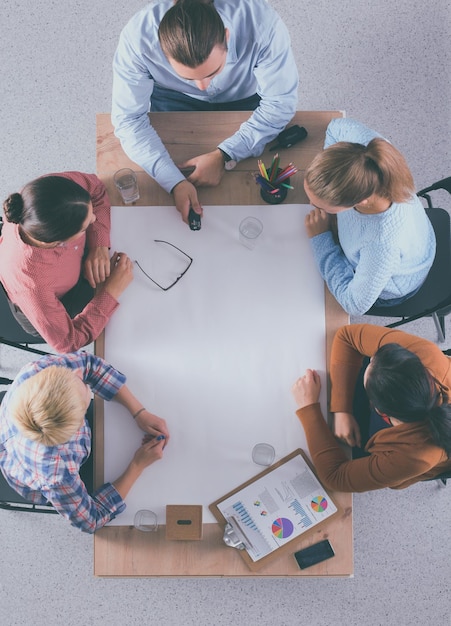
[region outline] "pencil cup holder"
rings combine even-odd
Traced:
[[[266,203],[273,204],[278,204],[283,202],[287,198],[288,189],[284,187],[280,187],[275,193],[271,193],[262,189],[261,189],[260,193],[261,197]],[[288,184],[289,184],[289,179],[286,179]]]
[[[258,160],[258,168],[259,172],[255,174],[256,183],[260,185],[261,189],[260,193],[262,198],[266,203],[273,204],[278,204],[284,201],[287,196],[287,189],[294,189],[290,184],[290,178],[300,170],[291,162],[284,168],[279,167],[279,156],[277,153],[268,169],[261,160]]]
[[[261,188],[260,193],[261,197],[266,203],[273,204],[277,204],[281,203],[287,198],[288,188],[284,186],[279,186],[275,191],[271,192]],[[283,182],[288,185],[290,184],[290,178],[286,178]],[[276,174],[278,174],[283,170],[279,167]]]

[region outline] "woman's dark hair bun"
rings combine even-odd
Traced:
[[[24,203],[21,194],[17,193],[13,193],[4,201],[3,206],[5,216],[8,222],[16,223],[17,224],[21,223],[23,216]]]

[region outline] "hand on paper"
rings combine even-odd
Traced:
[[[94,289],[98,284],[103,283],[110,274],[110,265],[109,252],[107,246],[99,246],[90,250],[84,262],[84,275],[86,279]]]
[[[156,461],[160,460],[163,456],[163,450],[165,443],[164,439],[158,441],[154,438],[153,438],[143,443],[134,454],[133,461],[138,467],[141,470],[147,467]]]
[[[308,213],[305,219],[305,225],[307,234],[309,238],[312,238],[331,229],[330,222],[330,216],[323,209],[315,208]]]
[[[170,436],[165,420],[157,416],[146,410],[144,410],[137,416],[135,420],[138,426],[145,432],[148,439],[150,441],[161,435],[165,437],[163,448],[167,443]]]
[[[188,218],[190,207],[192,207],[195,212],[202,216],[203,212],[202,207],[199,202],[196,189],[190,180],[183,180],[175,186],[172,190],[177,210],[181,213],[183,221],[188,224]]]
[[[110,268],[111,266],[110,276],[106,279],[104,287],[106,291],[116,299],[117,299],[127,287],[133,279],[133,264],[129,257],[124,252],[114,252],[110,261]]]
[[[361,435],[359,426],[356,420],[352,414],[343,412],[336,412],[334,415],[334,432],[336,437],[347,444],[352,447],[361,446]]]
[[[292,392],[298,408],[303,408],[311,404],[313,404],[319,401],[319,396],[321,388],[321,383],[319,375],[315,370],[307,369],[305,375],[300,377],[295,383],[292,388]]]
[[[149,434],[144,436],[142,444],[135,452],[131,461],[122,475],[112,483],[122,498],[125,499],[133,485],[146,467],[161,459],[163,455],[163,451],[166,440],[162,435],[155,437]]]

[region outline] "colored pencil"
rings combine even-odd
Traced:
[[[299,171],[297,167],[291,162],[284,168],[279,171],[280,158],[278,152],[273,158],[270,166],[267,170],[261,158],[257,161],[259,173],[254,175],[257,184],[259,184],[265,192],[272,194],[277,193],[280,189],[282,187],[289,189],[294,189],[294,187],[287,183],[283,182]]]

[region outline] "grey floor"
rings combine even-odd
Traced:
[[[309,623],[328,625],[412,626],[425,623],[449,624],[451,563],[450,557],[451,487],[441,488],[433,481],[398,492],[387,490],[354,496],[355,577],[347,580],[175,579],[97,579],[93,577],[93,539],[72,529],[59,517],[0,512],[0,623],[7,625],[107,625],[160,623],[166,626],[243,624],[288,626]],[[379,0],[375,2],[355,0],[304,2],[297,0],[271,0],[290,30],[301,77],[298,109],[342,109],[380,131],[406,155],[419,189],[450,173],[449,145],[450,133],[450,4],[445,0]],[[2,198],[39,174],[67,169],[95,171],[95,114],[110,109],[111,61],[121,27],[144,3],[139,1],[75,0],[70,3],[53,0],[3,0],[0,6],[1,37],[0,42],[0,149],[1,157],[0,194]],[[14,377],[22,361],[6,348],[0,346],[0,372]],[[408,330],[436,341],[435,329],[430,319],[411,325]],[[443,347],[451,347],[451,321],[447,323],[448,338]],[[443,207],[448,200],[443,196],[439,199]]]

